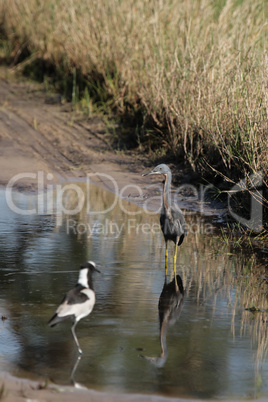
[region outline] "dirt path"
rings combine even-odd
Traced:
[[[16,189],[29,191],[38,189],[37,176],[38,171],[44,172],[45,185],[59,182],[68,181],[86,180],[87,174],[91,174],[90,179],[97,184],[111,191],[116,190],[109,179],[104,178],[109,174],[116,182],[119,192],[130,201],[151,209],[157,209],[160,205],[161,182],[158,177],[150,176],[145,178],[140,175],[149,169],[149,159],[134,151],[130,152],[114,150],[110,147],[111,138],[102,119],[96,115],[87,120],[80,112],[73,112],[71,104],[61,102],[60,95],[49,95],[45,92],[43,84],[15,78],[13,74],[6,68],[0,68],[0,185],[6,185],[13,177]],[[216,203],[204,205],[190,195],[179,199],[181,208],[202,212],[208,215],[216,215],[221,213]],[[193,174],[176,167],[175,171],[180,183],[192,182]]]
[[[0,68],[0,185],[6,185],[13,178],[17,189],[26,191],[38,189],[37,175],[38,171],[44,172],[44,185],[66,181],[86,180],[87,174],[93,174],[90,179],[97,184],[109,190],[114,191],[114,187],[109,180],[104,177],[108,174],[113,177],[119,190],[125,189],[123,195],[127,199],[149,209],[156,209],[160,207],[159,197],[161,184],[158,177],[150,176],[145,178],[140,175],[149,169],[149,160],[136,152],[123,152],[111,149],[110,143],[111,138],[102,119],[97,116],[87,119],[82,115],[72,110],[72,104],[62,103],[59,95],[48,95],[45,91],[43,85],[38,83],[15,78],[13,74],[6,68]],[[180,200],[180,206],[186,209],[201,210],[198,200],[191,200],[187,198]],[[176,169],[176,173],[186,182],[190,175]],[[215,207],[208,206],[204,212],[210,215],[215,215]]]
[[[22,174],[16,181],[16,185],[19,189],[33,190],[37,188],[36,178],[28,177],[22,173],[30,173],[35,174],[39,171],[53,175],[53,181],[58,182],[72,177],[76,179],[85,177],[87,173],[107,173],[115,175],[120,188],[129,183],[134,183],[144,185],[144,180],[139,179],[140,175],[144,168],[141,158],[136,155],[117,153],[112,150],[109,145],[105,125],[101,119],[95,116],[87,120],[77,113],[73,112],[70,104],[62,104],[59,95],[49,96],[44,90],[43,85],[32,82],[23,82],[14,78],[8,70],[1,68],[0,73],[0,184],[6,185],[14,175]]]

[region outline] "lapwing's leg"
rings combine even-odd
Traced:
[[[166,282],[168,267],[168,255],[167,240],[165,243],[165,280]]]
[[[179,239],[177,237],[175,245],[174,258],[174,265],[173,270],[174,268],[174,274],[175,282],[176,290],[178,289],[177,278],[176,271],[177,255],[178,243]]]
[[[78,350],[79,353],[82,354],[82,350],[81,349],[77,338],[75,333],[75,329],[77,322],[75,321],[71,328],[72,334],[75,342],[77,346]]]

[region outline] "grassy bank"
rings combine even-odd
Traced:
[[[171,0],[167,1],[145,0],[122,1],[118,0],[82,0],[78,2],[71,0],[0,0],[0,25],[3,38],[2,52],[9,61],[24,67],[38,63],[41,74],[49,74],[39,66],[47,66],[54,71],[60,72],[62,80],[66,88],[71,77],[74,97],[82,96],[87,103],[96,102],[108,106],[110,110],[137,123],[129,140],[142,144],[145,150],[157,149],[159,154],[171,154],[176,162],[187,161],[194,170],[208,169],[208,165],[230,177],[230,172],[236,172],[234,179],[261,170],[266,172],[268,165],[267,133],[268,129],[268,103],[267,90],[268,84],[267,29],[268,5],[262,0]]]

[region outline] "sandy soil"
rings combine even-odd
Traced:
[[[106,127],[101,118],[95,116],[87,120],[73,111],[70,105],[61,103],[60,96],[56,95],[49,96],[45,93],[43,86],[29,81],[25,82],[15,79],[9,70],[2,68],[0,72],[0,185],[6,185],[15,176],[15,186],[20,190],[25,190],[29,191],[38,189],[36,175],[38,171],[44,172],[47,183],[55,183],[67,180],[83,180],[87,173],[108,173],[116,179],[119,189],[130,183],[137,185],[144,189],[152,183],[151,178],[142,178],[140,174],[148,169],[140,156],[134,153],[123,153],[112,150],[107,139]],[[81,401],[146,401],[164,401],[181,400],[153,396],[131,395],[117,395],[87,390],[83,390],[72,387],[61,387],[53,385],[44,385],[42,381],[34,382],[15,378],[6,373],[0,373],[0,399],[7,401],[74,401],[77,397]],[[142,198],[133,186],[129,195],[130,200],[142,204]],[[96,176],[94,180],[97,184],[110,189],[110,183]],[[27,171],[31,176],[26,177]]]
[[[37,401],[58,402],[62,401],[67,402],[75,401],[84,402],[158,402],[189,401],[183,399],[167,398],[155,396],[134,394],[119,394],[96,391],[83,388],[78,385],[76,387],[49,385],[41,381],[39,382],[35,382],[28,380],[20,379],[10,376],[9,374],[0,372],[0,399],[7,402],[18,402],[22,401],[33,402]]]
[[[159,197],[157,202],[155,195],[159,196],[159,178],[154,176],[142,177],[141,174],[152,168],[149,159],[134,151],[120,151],[112,149],[111,145],[112,139],[102,119],[97,116],[87,119],[78,112],[74,112],[71,105],[62,102],[59,94],[50,95],[45,92],[43,85],[35,82],[18,80],[11,71],[5,68],[0,68],[0,185],[7,185],[11,181],[18,190],[27,191],[38,190],[37,172],[43,172],[44,186],[69,181],[86,180],[89,173],[92,182],[111,191],[115,190],[111,180],[104,178],[108,174],[114,178],[118,187],[118,192],[129,201],[150,209],[159,209]],[[172,170],[176,172],[176,177],[180,183],[186,183],[193,180],[193,173],[186,172],[177,166]],[[199,201],[187,198],[179,201],[181,208],[191,209],[196,211],[200,211]],[[209,215],[215,215],[215,208],[222,208],[214,203],[201,210]]]
[[[8,69],[0,69],[0,184],[6,185],[13,176],[25,172],[36,173],[40,170],[53,175],[54,182],[72,178],[77,179],[85,177],[87,173],[108,173],[115,176],[120,187],[132,183],[144,185],[144,180],[140,177],[145,165],[138,155],[113,151],[107,139],[107,131],[104,123],[99,117],[95,116],[90,119],[85,119],[77,112],[73,112],[70,104],[62,104],[59,95],[46,95],[42,85],[34,82],[24,82],[15,79]],[[36,189],[37,184],[35,179],[25,177],[18,180],[16,184],[18,188],[30,190]]]

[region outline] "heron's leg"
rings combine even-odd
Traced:
[[[176,271],[177,255],[178,243],[176,240],[174,255],[174,268],[173,266],[174,272],[175,284],[176,288],[178,288],[177,279]]]
[[[168,253],[167,242],[165,242],[166,247],[165,248],[165,280],[166,280],[168,268]]]
[[[82,354],[82,350],[81,349],[77,338],[75,333],[75,329],[77,322],[74,322],[73,326],[71,328],[72,334],[75,342],[77,346],[78,350],[79,353]]]

